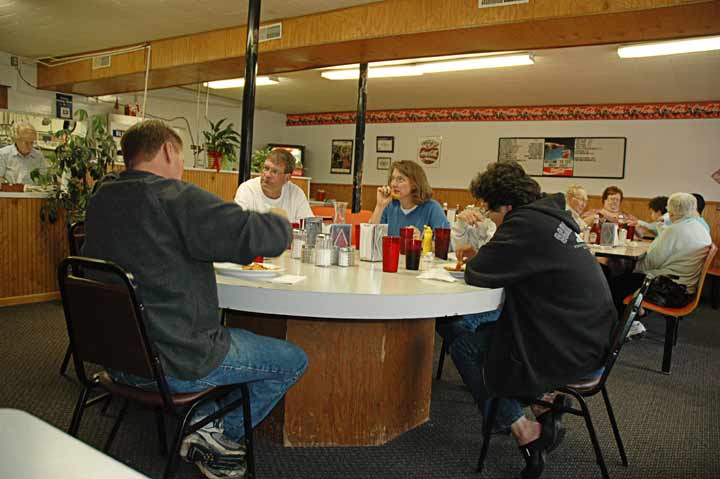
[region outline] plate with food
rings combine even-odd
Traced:
[[[442,267],[446,270],[454,277],[460,279],[464,279],[465,272],[466,266],[465,264],[447,264]]]
[[[220,263],[214,263],[214,268],[218,273],[226,275],[242,277],[271,277],[276,276],[284,270],[282,267],[268,263],[258,263],[254,262],[247,265],[243,265],[227,262]]]

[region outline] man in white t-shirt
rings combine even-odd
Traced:
[[[304,193],[301,188],[290,182],[291,174],[294,169],[295,159],[287,150],[277,149],[270,152],[266,159],[260,176],[242,183],[238,188],[234,199],[243,209],[263,213],[278,209],[283,210],[290,222],[297,222],[301,219],[314,216]]]

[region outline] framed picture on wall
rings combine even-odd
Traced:
[[[377,157],[377,169],[380,170],[388,170],[390,166],[392,158],[388,157]]]
[[[376,136],[376,152],[381,153],[394,153],[394,136]]]
[[[352,168],[353,146],[353,140],[332,140],[331,153],[331,167],[330,172],[334,174],[350,174]]]

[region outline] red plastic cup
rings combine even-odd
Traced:
[[[627,235],[627,240],[630,241],[634,240],[635,230],[635,225],[626,225]]]
[[[400,252],[400,236],[386,236],[382,238],[383,242],[383,272],[397,272]]]
[[[413,239],[414,228],[410,227],[401,227],[400,230],[400,254],[406,254],[406,245],[407,241]]]
[[[406,247],[405,258],[406,262],[405,266],[407,270],[419,270],[419,265],[421,256],[422,248],[422,240],[409,239],[406,243]]]
[[[446,261],[447,259],[450,242],[451,228],[437,228],[434,230],[435,240],[435,256]]]
[[[292,222],[291,225],[293,229],[300,229],[300,222]]]
[[[253,260],[254,263],[263,263],[263,256],[259,256],[255,258]]]
[[[356,248],[358,251],[360,248],[360,224],[355,224],[353,227],[352,240],[351,238],[352,243]]]

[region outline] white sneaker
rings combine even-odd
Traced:
[[[243,477],[246,472],[246,448],[244,444],[239,444],[223,435],[223,430],[211,424],[185,437],[181,444],[180,455],[185,461],[195,463],[205,476],[212,479],[225,478],[236,478]]]
[[[641,322],[635,320],[632,323],[626,338],[634,340],[642,338],[646,334],[646,329]]]

